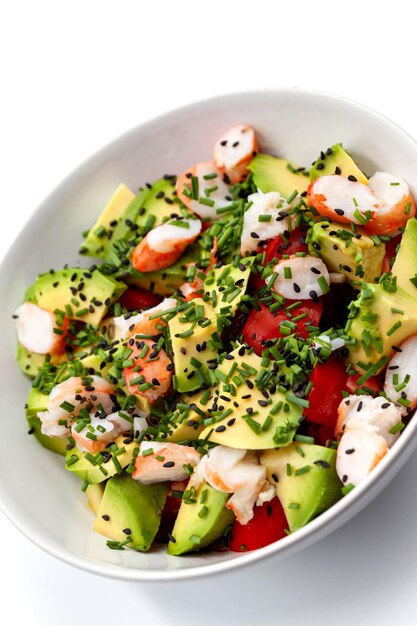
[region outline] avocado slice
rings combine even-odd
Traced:
[[[103,482],[98,484],[89,484],[86,489],[85,492],[87,499],[88,505],[95,515],[98,515],[102,499],[104,492],[104,486]]]
[[[169,542],[167,551],[168,555],[178,555],[197,550],[209,545],[221,536],[229,525],[233,523],[235,517],[233,513],[225,507],[229,494],[221,492],[213,488],[204,481],[189,500],[193,502],[182,501],[174,527],[171,534],[174,540]]]
[[[291,532],[297,530],[338,501],[342,495],[341,489],[342,485],[337,475],[335,467],[336,457],[336,450],[329,448],[311,444],[293,443],[278,450],[267,450],[260,456],[260,463],[266,467],[268,480],[275,485],[277,495],[283,507]]]
[[[17,363],[21,371],[26,375],[32,378],[34,378],[38,372],[39,368],[44,364],[46,358],[46,354],[39,354],[28,351],[25,347],[18,343],[17,352]]]
[[[205,301],[210,303],[215,313],[222,316],[226,315],[230,316],[234,314],[241,299],[246,291],[251,269],[253,258],[241,260],[237,267],[231,264],[225,265],[219,268],[211,269],[208,273],[203,285],[204,293],[203,297]]]
[[[161,516],[165,503],[168,487],[168,483],[144,485],[137,482],[129,474],[125,473],[119,476],[115,476],[107,482],[94,525],[94,530],[107,537],[117,542],[124,542],[128,537],[130,541],[127,545],[131,548],[138,551],[146,551],[150,548],[160,526]]]
[[[128,466],[139,451],[139,446],[134,442],[124,443],[129,440],[124,434],[116,438],[112,447],[106,448],[107,456],[100,453],[95,456],[89,453],[82,452],[74,447],[66,452],[66,469],[72,472],[85,482],[92,484],[97,484],[117,474],[121,474],[124,468]]]
[[[270,393],[267,401],[256,384],[256,378],[262,371],[267,375],[270,366],[263,367],[261,358],[254,353],[246,354],[243,346],[238,346],[231,354],[229,359],[225,359],[217,368],[216,375],[220,383],[209,402],[203,407],[206,420],[212,418],[211,423],[200,433],[200,439],[206,439],[212,442],[239,449],[258,450],[273,448],[279,445],[286,445],[291,442],[299,425],[299,420],[303,410],[300,406],[289,401],[284,394],[277,390]],[[215,418],[211,417],[213,412],[219,415]],[[202,424],[202,417],[198,420]]]
[[[98,269],[92,271],[78,268],[67,268],[40,275],[26,293],[25,300],[33,302],[45,309],[51,311],[58,309],[65,312],[67,317],[94,325],[98,325],[106,313],[111,303],[119,299],[126,288],[125,284],[101,273]]]
[[[279,192],[284,199],[290,197],[295,190],[301,195],[306,195],[307,190],[309,183],[308,172],[287,160],[283,158],[279,158],[265,154],[257,154],[248,166],[248,168],[253,174],[253,180],[258,189],[265,193],[272,191]]]
[[[69,443],[68,438],[50,437],[41,433],[41,421],[37,416],[38,412],[46,411],[48,406],[49,396],[40,392],[36,388],[32,387],[29,393],[26,404],[26,418],[30,429],[33,430],[33,435],[42,446],[63,456],[67,455],[67,447]]]
[[[310,232],[309,239],[309,253],[321,257],[330,271],[343,273],[351,284],[358,288],[364,282],[376,282],[382,274],[382,267],[385,254],[385,245],[382,243],[376,244],[361,228],[355,233],[349,228],[342,229],[335,225],[327,222],[316,222]]]
[[[392,274],[397,280],[397,285],[412,297],[417,300],[417,219],[411,217],[408,221],[401,239],[401,242],[392,269]]]
[[[192,316],[186,317],[183,310],[168,322],[173,354],[173,361],[175,366],[176,390],[181,393],[193,391],[211,383],[208,377],[208,367],[210,362],[216,359],[218,349],[221,345],[216,337],[217,333],[217,320],[216,315],[212,308],[201,299],[195,299],[190,303],[190,307],[186,310],[187,316],[193,307],[194,311]]]
[[[181,399],[181,408],[177,407],[166,423],[169,430],[166,436],[163,440],[178,443],[188,440],[196,440],[200,438],[200,434],[205,428],[204,424],[206,405],[214,401],[214,391],[211,387],[210,390],[201,391],[189,396],[183,396]]]
[[[111,262],[116,260],[118,265],[118,255],[115,254],[114,247],[119,240],[128,241],[135,237],[139,226],[148,230],[161,224],[173,214],[180,214],[180,209],[178,204],[174,202],[176,198],[175,193],[176,176],[171,177],[165,177],[154,182],[140,191],[136,197],[132,200],[120,217],[119,221],[110,238],[105,259]]]
[[[325,151],[321,153],[313,165],[310,171],[310,180],[312,181],[321,176],[328,175],[339,174],[346,177],[353,176],[359,183],[368,184],[368,179],[360,169],[348,153],[343,147],[342,142],[332,146]]]
[[[417,332],[417,300],[400,288],[387,291],[383,284],[367,284],[362,290],[357,299],[351,306],[351,314],[346,330],[357,342],[349,348],[349,360],[356,366],[363,370],[371,366],[370,375],[378,374],[383,368],[396,347],[401,345],[404,340]]]
[[[81,254],[98,258],[105,258],[109,246],[109,242],[113,232],[113,229],[127,208],[134,199],[136,195],[124,184],[120,184],[116,189],[106,206],[95,223],[89,231],[80,249]]]

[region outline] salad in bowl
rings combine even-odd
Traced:
[[[262,548],[305,526],[362,482],[388,453],[411,418],[417,402],[417,210],[406,181],[385,171],[362,172],[342,143],[323,148],[309,169],[266,152],[251,126],[239,123],[222,134],[214,144],[212,161],[192,164],[181,174],[168,173],[135,192],[121,182],[82,241],[79,254],[95,258],[91,265],[49,269],[31,284],[14,314],[18,338],[17,365],[33,381],[25,408],[30,432],[42,446],[62,456],[65,469],[79,477],[81,489],[95,514],[94,529],[106,537],[109,549],[147,551],[157,543],[166,543],[168,554],[177,556],[204,549],[242,552]]]

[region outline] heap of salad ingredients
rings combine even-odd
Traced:
[[[179,555],[207,547],[245,551],[265,546],[304,526],[363,481],[393,446],[417,405],[417,231],[416,208],[407,183],[396,175],[378,171],[368,178],[339,143],[320,153],[309,171],[287,160],[260,152],[253,128],[240,124],[223,133],[214,146],[213,161],[192,165],[178,177],[170,173],[134,192],[121,183],[84,239],[79,253],[98,259],[91,267],[66,267],[41,274],[29,289],[14,316],[18,334],[18,365],[33,381],[25,409],[30,431],[44,447],[64,456],[66,469],[78,477],[95,515],[94,529],[108,538],[109,548],[147,551],[156,543],[167,543],[170,555]]]

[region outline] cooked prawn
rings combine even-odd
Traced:
[[[337,450],[336,469],[338,476],[345,485],[350,484],[356,485],[364,479],[388,452],[388,448],[386,440],[377,431],[377,427],[363,421],[363,420],[353,417],[348,421],[343,435],[341,439]]]
[[[244,215],[241,239],[241,253],[243,254],[256,251],[260,243],[269,239],[279,236],[288,230],[290,217],[288,217],[288,210],[290,206],[279,192],[271,192],[265,193],[258,191],[259,192],[249,195],[248,200],[251,204]],[[260,221],[261,216],[267,216],[270,221]]]
[[[376,172],[369,180],[369,187],[377,198],[378,198],[380,205],[370,221],[366,223],[365,228],[370,234],[389,235],[397,234],[400,228],[404,227],[409,219],[415,215],[416,207],[407,183],[403,179],[396,177],[384,172]]]
[[[233,494],[225,506],[234,512],[239,522],[243,525],[247,524],[253,517],[253,508],[255,504],[260,505],[267,501],[272,500],[275,495],[275,488],[266,480],[266,469],[261,465],[255,453],[251,451],[234,449],[220,445],[212,449],[208,453],[200,462],[191,479],[191,485],[198,487],[204,479],[214,488],[220,491]]]
[[[54,355],[63,353],[65,348],[65,339],[70,321],[66,318],[60,319],[53,312],[43,309],[37,305],[29,302],[25,302],[15,311],[14,315],[20,344],[31,352],[39,354],[49,354]]]
[[[369,186],[343,176],[335,174],[335,175],[322,176],[313,181],[308,188],[308,204],[314,208],[320,215],[328,217],[334,222],[343,223],[348,223],[352,222],[356,224],[363,223],[363,219],[358,217],[358,212],[365,218],[369,217],[368,212],[373,215],[380,207],[380,202]]]
[[[182,219],[178,218],[175,220],[171,220],[151,230],[144,238],[134,249],[131,256],[131,261],[134,268],[141,272],[147,272],[156,271],[167,268],[179,259],[189,244],[193,243],[200,233],[202,225],[200,219]]]
[[[134,365],[130,367],[125,368],[123,373],[126,386],[130,394],[142,396],[152,403],[156,402],[158,398],[163,397],[167,394],[171,387],[172,381],[172,372],[173,366],[165,351],[161,348],[155,356],[153,353],[156,348],[156,343],[148,339],[132,341],[133,345],[127,344],[133,349],[130,358],[134,358]],[[142,384],[146,384],[146,389],[141,389]]]
[[[91,409],[95,407],[106,413],[111,413],[115,404],[114,387],[106,380],[97,376],[90,376],[85,379],[78,377],[71,377],[55,386],[50,393],[47,410],[37,414],[41,422],[41,433],[51,437],[67,437],[70,426],[71,420],[78,415],[81,409]]]
[[[257,153],[258,149],[255,132],[252,127],[245,125],[237,125],[227,130],[216,142],[214,148],[214,164],[220,173],[227,176],[228,180],[233,184],[241,182],[247,174],[247,166]]]
[[[132,475],[133,478],[144,484],[149,484],[168,481],[181,481],[187,478],[189,474],[183,467],[188,466],[195,467],[200,460],[201,456],[195,449],[189,446],[171,443],[147,442],[143,441],[140,446],[140,452],[135,461],[135,469]],[[146,450],[146,456],[142,455]]]
[[[315,300],[326,292],[330,283],[329,273],[325,265],[321,259],[312,256],[298,257],[294,255],[282,260],[272,270],[277,276],[273,285],[273,290],[288,299],[301,300],[311,299]],[[270,277],[266,281],[267,284],[271,279]]]
[[[417,335],[414,335],[402,343],[400,347],[400,352],[397,352],[388,364],[385,377],[384,391],[389,398],[395,402],[402,401],[404,406],[404,400],[407,405],[407,409],[404,407],[404,411],[408,410],[411,411],[417,406]]]
[[[177,301],[173,298],[165,298],[161,303],[136,315],[127,317],[121,316],[114,318],[114,323],[118,330],[122,339],[124,339],[137,334],[158,334],[157,325],[167,325],[164,319],[160,317],[153,317],[160,312],[162,313],[167,310],[177,306]]]
[[[335,429],[335,436],[339,437],[343,435],[351,419],[361,420],[364,423],[373,427],[376,433],[384,438],[389,448],[398,437],[398,434],[391,434],[390,430],[401,421],[402,416],[400,407],[380,396],[374,397],[366,395],[350,395],[342,400],[338,409],[338,419]]]
[[[77,424],[74,422],[71,428],[71,434],[75,442],[77,449],[83,452],[88,452],[96,454],[103,449],[120,434],[129,432],[132,428],[132,423],[121,416],[117,411],[108,415],[100,417],[94,414],[90,414],[90,422],[78,433],[76,428]]]
[[[187,207],[201,218],[213,221],[222,217],[217,211],[228,206],[232,201],[228,185],[230,181],[223,175],[218,172],[213,162],[197,163],[178,177],[176,185],[177,195]],[[195,182],[193,187],[197,193],[195,198],[191,197],[193,178]],[[200,198],[204,199],[203,203],[200,202]]]

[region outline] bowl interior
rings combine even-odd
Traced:
[[[64,469],[62,458],[41,448],[27,433],[23,408],[30,383],[20,374],[14,361],[15,333],[11,315],[20,302],[26,287],[31,284],[38,273],[68,263],[77,263],[81,232],[90,226],[116,186],[123,181],[133,189],[164,174],[178,173],[193,163],[211,159],[213,144],[218,135],[229,126],[238,123],[248,123],[255,127],[263,151],[284,156],[307,167],[323,149],[341,140],[367,174],[382,169],[406,178],[415,194],[417,190],[417,148],[412,139],[385,118],[361,106],[339,98],[295,90],[238,94],[210,100],[181,109],[134,129],[92,157],[55,189],[33,216],[9,252],[0,270],[1,320],[2,329],[0,359],[3,408],[1,422],[4,445],[0,459],[0,500],[6,513],[22,531],[43,548],[71,563],[99,573],[137,580],[177,578],[216,571],[259,558],[264,554],[285,553],[309,543],[346,519],[358,508],[363,489],[351,497],[352,505],[342,502],[303,530],[258,553],[239,555],[231,553],[198,554],[183,558],[167,557],[161,548],[145,554],[128,551],[110,551],[105,544],[105,539],[91,530],[93,515],[87,507],[77,479]],[[383,487],[376,472],[367,490],[369,498]],[[394,456],[411,441],[413,432],[409,426],[402,437]]]

